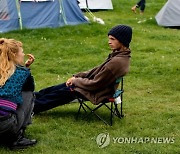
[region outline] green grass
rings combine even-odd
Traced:
[[[180,60],[180,47],[179,43],[180,39],[180,31],[175,29],[164,28],[157,25],[154,17],[165,3],[167,0],[155,0],[147,1],[147,7],[143,16],[131,13],[131,8],[136,1],[128,0],[113,0],[114,10],[94,12],[94,15],[103,19],[106,24],[102,25],[95,23],[49,29],[40,29],[16,31],[0,34],[0,37],[13,38],[20,40],[24,43],[24,52],[35,54],[36,60],[32,67],[32,72],[36,82],[36,90],[49,86],[64,82],[73,74],[80,71],[84,71],[102,63],[110,52],[107,42],[107,32],[113,26],[119,24],[127,24],[133,27],[133,39],[131,45],[132,54],[130,70],[129,74],[125,78],[124,109],[125,116],[122,120],[116,119],[112,127],[106,125],[94,117],[91,117],[88,121],[75,119],[78,107],[77,103],[65,105],[40,114],[34,117],[33,124],[27,130],[27,136],[38,140],[37,146],[27,149],[13,152],[5,147],[0,147],[0,154],[17,153],[37,154],[39,153],[48,154],[53,153],[57,154],[66,153],[119,153],[138,154],[142,153],[147,154],[162,154],[166,153],[171,154],[179,153],[180,135],[180,111],[179,113],[180,105]],[[159,137],[165,137],[174,138],[175,142],[170,144],[156,143],[113,143],[113,137],[135,137],[139,138],[147,137],[152,138]],[[101,133],[109,133],[111,140],[110,144],[104,148],[99,148],[96,142],[96,136]],[[108,112],[104,109],[102,111],[105,116]],[[145,21],[146,22],[138,23],[138,21]]]

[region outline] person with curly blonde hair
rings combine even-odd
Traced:
[[[32,64],[34,60],[34,56],[28,53],[28,60],[24,64],[24,58],[25,54],[23,52],[22,43],[13,39],[0,38],[0,143],[7,145],[12,149],[23,148],[36,144],[37,140],[31,140],[24,137],[24,132],[27,126],[27,125],[31,124],[31,120],[34,103],[33,90],[34,92],[34,80],[32,76],[28,67]]]

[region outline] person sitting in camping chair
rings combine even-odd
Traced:
[[[130,54],[131,52],[129,47],[132,37],[132,28],[126,25],[117,25],[111,29],[108,33],[108,39],[109,39],[108,43],[112,51],[109,55],[105,62],[89,71],[85,72],[78,73],[72,77],[68,79],[66,83],[61,84],[50,87],[43,89],[38,92],[35,92],[36,97],[35,101],[34,112],[35,114],[44,111],[54,108],[61,105],[69,103],[75,99],[80,98],[85,99],[90,101],[94,104],[98,104],[102,101],[111,97],[114,93],[117,87],[115,83],[118,78],[122,77],[127,74],[129,70],[130,58]]]

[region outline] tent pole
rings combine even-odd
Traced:
[[[18,18],[21,31],[22,29],[22,19],[21,15],[20,8],[19,0],[16,0],[16,5],[18,13]]]
[[[88,5],[88,0],[86,0],[86,4],[87,8],[89,8]]]
[[[62,12],[61,11],[62,15],[65,25],[67,25],[67,23],[65,15],[63,6],[63,2],[62,1],[64,0],[59,0],[60,8],[60,9]]]

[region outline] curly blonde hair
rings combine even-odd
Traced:
[[[0,38],[0,86],[3,86],[11,75],[13,74],[15,70],[16,60],[16,55],[19,51],[19,48],[22,47],[22,43],[13,39]]]

